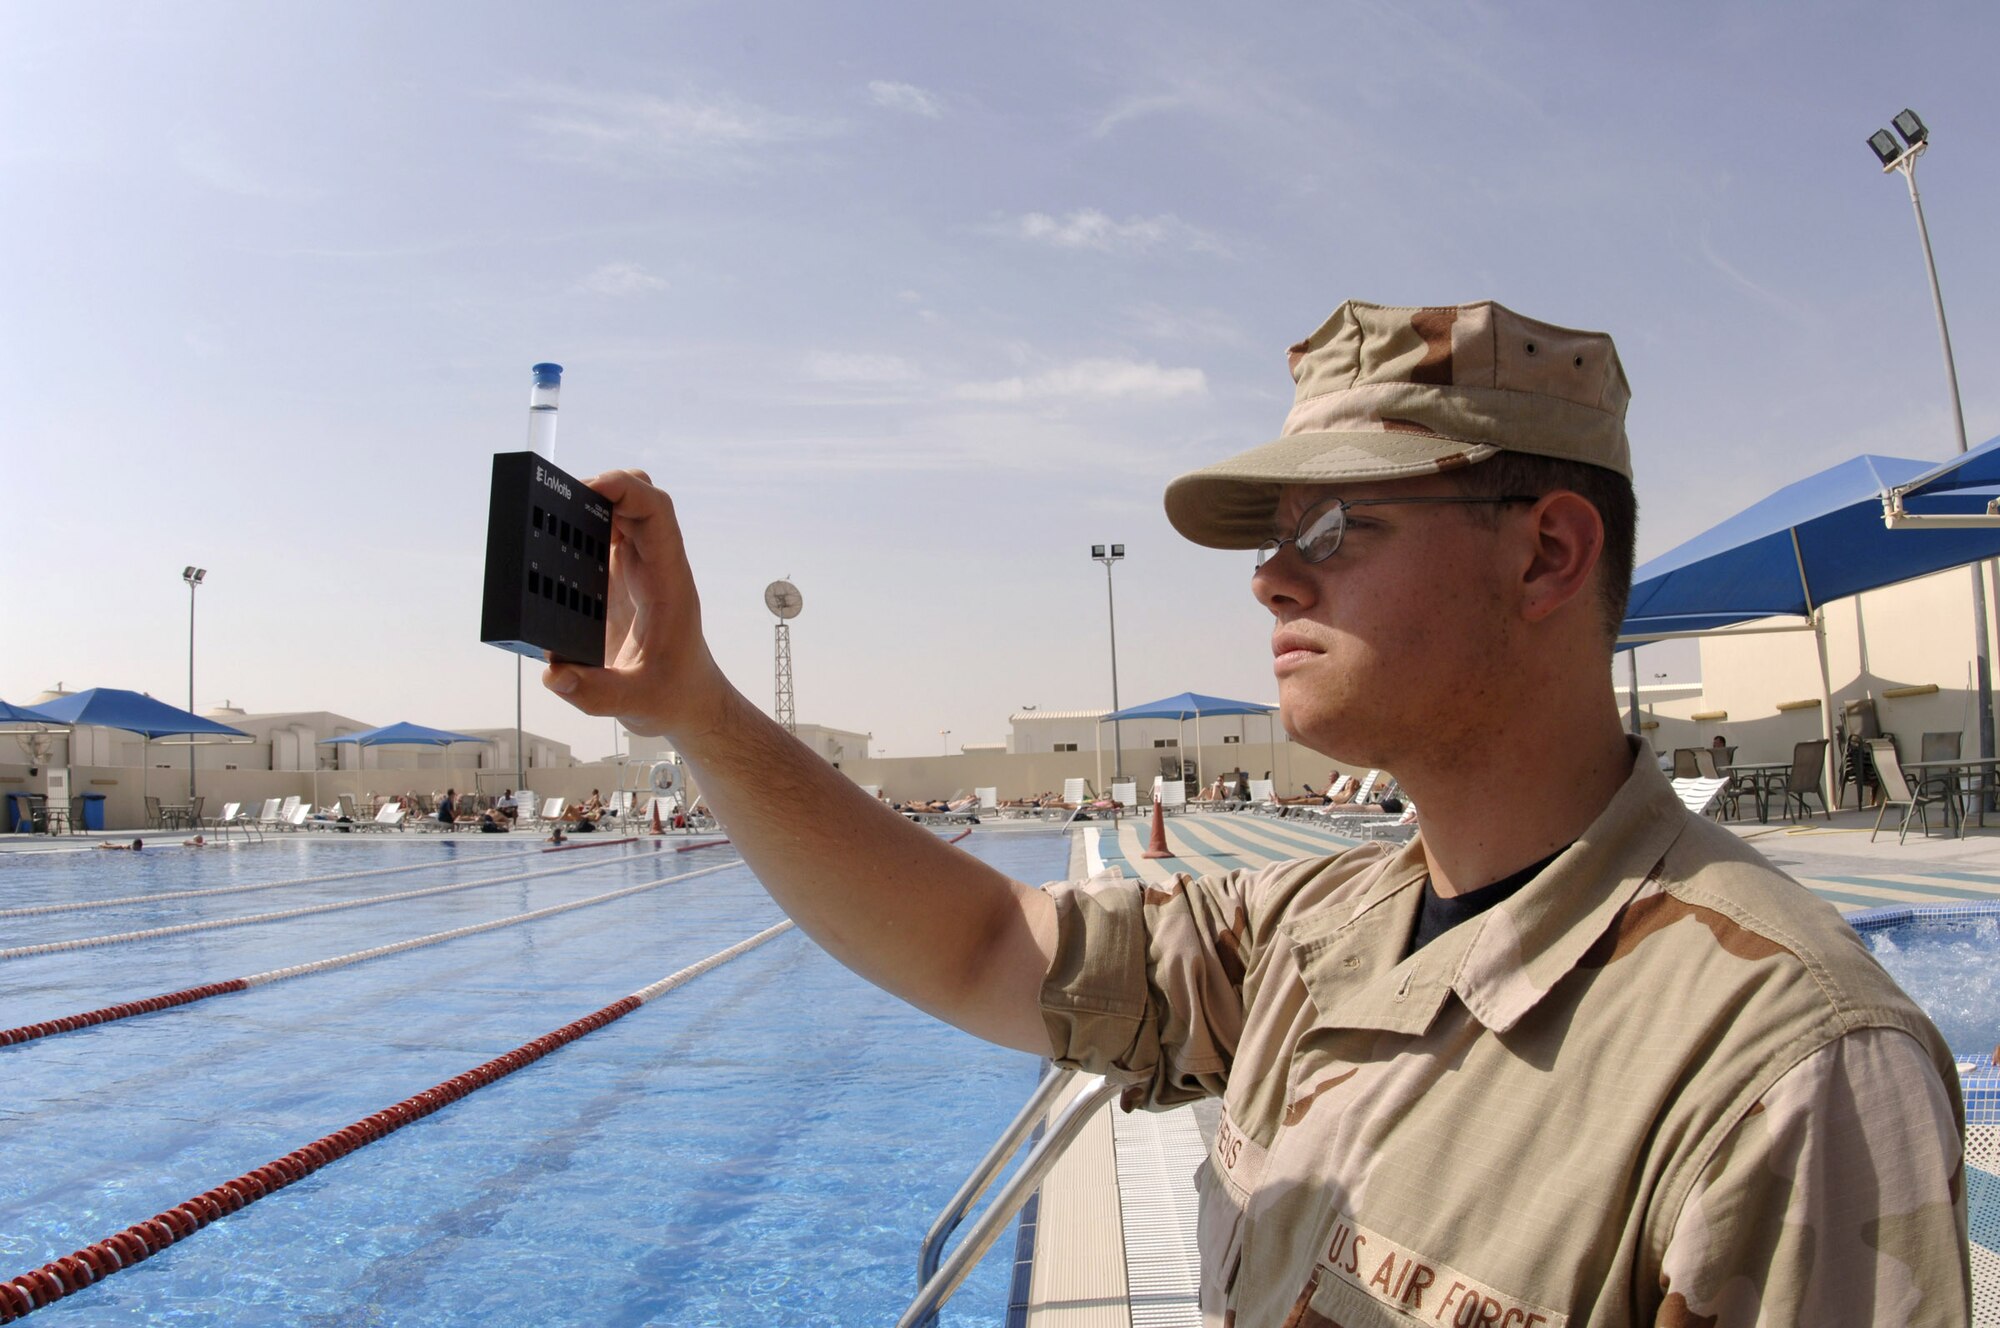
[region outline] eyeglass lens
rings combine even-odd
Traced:
[[[1345,530],[1345,504],[1337,498],[1308,511],[1290,541],[1267,540],[1256,550],[1256,565],[1260,568],[1272,558],[1285,542],[1295,543],[1300,559],[1310,564],[1324,561],[1337,550]]]

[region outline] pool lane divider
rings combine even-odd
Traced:
[[[439,860],[381,868],[365,869],[282,880],[100,899],[23,906],[0,909],[0,918],[24,917],[74,911],[216,896],[292,886],[380,876],[459,866],[484,866],[489,862],[526,857],[558,850],[543,848],[491,854],[475,859]],[[575,847],[592,848],[637,842],[629,837],[595,843],[582,844]]]
[[[685,881],[740,865],[739,859],[528,912],[350,953],[108,1006],[0,1031],[0,1048],[185,1005],[216,996],[236,993],[289,978],[327,971],[368,960],[509,926],[547,918],[575,909],[610,902],[665,885]],[[672,851],[676,853],[713,845],[690,845]]]
[[[542,878],[603,867],[603,862],[585,862],[577,864],[379,895],[362,897],[232,918],[208,920],[126,932],[0,949],[0,961],[231,927],[265,923],[364,906],[434,896],[457,891]],[[626,862],[635,860],[630,854],[611,861]]]
[[[158,1253],[206,1226],[524,1067],[793,928],[788,919],[513,1050],[191,1198],[178,1205],[26,1273],[0,1282],[0,1323],[9,1323]]]

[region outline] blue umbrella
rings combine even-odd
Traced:
[[[1984,512],[2000,474],[2000,438],[1946,464],[1865,454],[1793,483],[1637,569],[1619,643],[1629,646],[1669,637],[1701,635],[1761,618],[1789,615],[1810,619],[1817,639],[1822,685],[1822,724],[1832,771],[1832,716],[1821,608],[1827,602],[2000,555],[2000,523],[1982,528],[1887,528],[1883,511],[1892,494],[1901,495],[1904,509],[1915,515],[1971,515]],[[1636,665],[1632,671],[1636,713]]]
[[[150,740],[170,736],[202,737],[249,742],[254,740],[250,734],[130,690],[107,688],[94,688],[57,698],[38,707],[41,713],[52,717],[57,723],[103,727],[140,734],[145,741],[142,780],[142,798],[150,796]],[[190,793],[192,797],[193,768],[190,764]]]
[[[1191,717],[1197,721],[1197,780],[1201,781],[1201,751],[1200,720],[1204,715],[1213,716],[1261,714],[1268,716],[1276,711],[1276,705],[1234,700],[1189,692],[1184,692],[1167,698],[1124,708],[1101,717],[1099,723],[1126,719],[1171,718],[1180,723]],[[1275,762],[1275,732],[1273,728],[1271,741],[1273,756]]]
[[[40,724],[61,726],[63,722],[42,711],[23,706],[16,706],[0,700],[0,724]]]
[[[364,748],[383,745],[422,745],[448,747],[457,742],[480,742],[484,740],[474,736],[403,722],[323,740],[320,745],[352,744]],[[357,767],[357,795],[361,792],[359,771]]]

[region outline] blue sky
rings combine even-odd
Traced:
[[[671,487],[687,526],[716,653],[749,696],[770,703],[772,626],[760,589],[790,575],[807,601],[793,632],[800,719],[869,731],[891,756],[1001,739],[1011,709],[1108,704],[1104,577],[1087,546],[1116,540],[1120,694],[1127,703],[1185,689],[1269,698],[1266,621],[1247,593],[1249,558],[1189,547],[1166,526],[1158,496],[1169,477],[1273,436],[1290,398],[1282,351],[1347,297],[1406,304],[1497,298],[1534,317],[1614,332],[1630,375],[1643,560],[1784,483],[1863,450],[1942,459],[1954,446],[1933,318],[1906,193],[1878,172],[1863,139],[1906,104],[1925,115],[1937,143],[1920,168],[1974,443],[2000,431],[2000,259],[1991,243],[2000,116],[1988,87],[2000,16],[1991,5],[1180,4],[225,4],[0,6],[0,240],[13,259],[0,338],[10,405],[4,481],[14,576],[0,613],[0,697],[20,702],[57,680],[186,698],[187,562],[211,569],[199,603],[197,708],[335,709],[375,722],[510,724],[514,665],[476,640],[488,456],[523,436],[529,363],[567,364],[558,461],[576,473],[637,464]],[[530,686],[526,722],[596,757],[612,735]]]

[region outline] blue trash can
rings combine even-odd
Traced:
[[[10,833],[18,831],[32,831],[33,825],[30,794],[18,792],[8,792],[5,796],[5,830]]]
[[[106,795],[99,793],[85,793],[81,795],[82,809],[82,828],[86,830],[99,831],[104,829]]]

